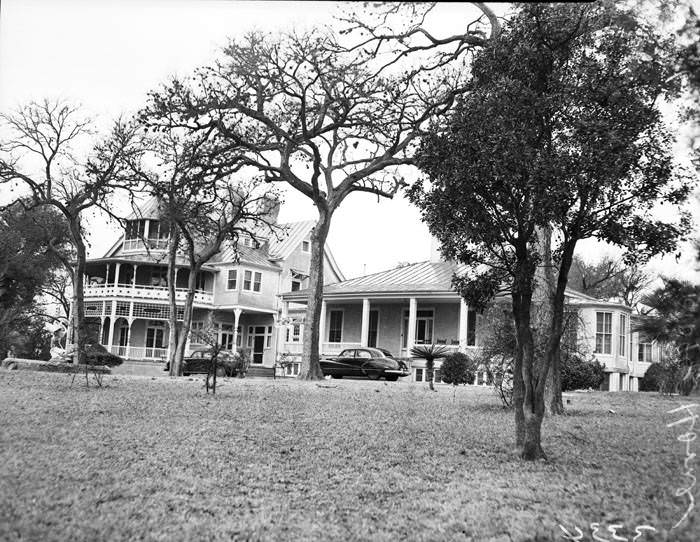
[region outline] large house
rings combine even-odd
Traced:
[[[281,234],[240,238],[237,251],[227,244],[201,271],[194,300],[193,329],[198,331],[213,319],[220,343],[228,350],[249,349],[253,365],[265,369],[269,375],[281,359],[288,361],[284,369],[289,377],[298,374],[302,342],[310,258],[310,237],[313,221],[279,224]],[[336,355],[344,349],[363,346],[383,347],[400,357],[408,358],[412,345],[439,344],[468,353],[477,351],[486,330],[484,321],[451,287],[452,274],[460,269],[455,264],[442,261],[434,248],[429,261],[403,266],[383,272],[345,280],[329,249],[325,248],[324,291],[321,320],[321,354]],[[109,350],[127,359],[163,362],[168,356],[168,300],[166,250],[168,233],[161,218],[157,201],[152,199],[128,219],[124,234],[102,258],[88,260],[85,293],[86,316],[99,323],[99,339]],[[605,302],[571,290],[567,292],[569,305],[577,308],[580,320],[576,339],[606,367],[605,389],[635,391],[650,362],[659,360],[659,349],[656,344],[640,343],[638,333],[630,333],[632,311],[624,304]],[[190,269],[183,258],[179,258],[175,292],[179,302],[183,302]],[[427,378],[422,360],[412,360],[410,381],[421,382]],[[194,332],[187,346],[188,351],[197,346]],[[278,208],[271,217],[276,220]]]
[[[277,344],[286,338],[286,328],[281,327],[278,320],[281,310],[280,293],[305,288],[309,276],[310,258],[310,235],[314,221],[280,224],[278,233],[239,238],[236,259],[233,245],[227,243],[218,254],[203,266],[197,280],[192,323],[192,330],[202,329],[212,317],[220,342],[229,350],[245,347],[250,350],[253,366],[273,368],[277,357]],[[156,200],[152,198],[127,219],[126,227],[122,236],[103,257],[89,260],[86,267],[85,306],[86,316],[99,324],[98,336],[101,343],[114,353],[130,360],[161,361],[167,359],[168,345],[167,231]],[[178,304],[183,303],[190,271],[184,257],[178,257],[176,280],[176,293]],[[327,284],[344,279],[330,251],[325,249],[324,279]],[[187,349],[196,348],[197,333],[192,333]],[[272,220],[276,223],[278,211],[277,207],[272,213]],[[178,309],[178,319],[182,318],[182,304]]]

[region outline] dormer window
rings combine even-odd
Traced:
[[[308,240],[304,240],[303,242],[302,240],[302,252],[306,252],[306,253],[310,252],[310,243]]]

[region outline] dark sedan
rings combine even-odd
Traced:
[[[333,378],[352,377],[364,377],[375,380],[383,377],[389,381],[396,381],[400,377],[409,375],[408,367],[402,362],[395,360],[387,350],[374,348],[353,348],[343,350],[338,357],[320,359],[321,367],[324,374]]]

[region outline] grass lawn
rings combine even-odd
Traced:
[[[688,426],[669,428],[665,425],[684,416],[666,413],[684,401],[647,394],[575,393],[567,416],[544,422],[543,439],[550,461],[527,464],[515,458],[512,451],[514,422],[488,389],[467,387],[440,386],[437,394],[420,385],[363,381],[324,381],[320,384],[283,380],[224,380],[215,397],[205,395],[202,380],[106,376],[104,389],[84,388],[84,380],[69,389],[70,375],[1,370],[0,375],[0,540],[504,540],[564,540],[557,524],[584,529],[584,540],[593,540],[588,523],[623,524],[617,534],[632,540],[635,525],[652,524],[659,534],[646,534],[638,540],[700,540],[699,510],[693,510],[681,529],[668,530],[683,515],[689,500],[673,497],[676,489],[689,485],[682,475],[685,445],[675,439]]]

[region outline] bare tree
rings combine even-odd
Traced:
[[[110,136],[105,142],[96,145],[87,159],[81,160],[74,148],[91,135],[90,122],[81,116],[77,107],[58,101],[45,100],[40,103],[32,102],[13,113],[0,116],[6,127],[8,135],[0,144],[0,186],[28,194],[25,200],[30,207],[50,206],[58,210],[66,218],[73,254],[67,252],[62,246],[50,245],[70,276],[73,285],[72,302],[73,327],[76,331],[78,363],[84,363],[86,335],[83,295],[83,277],[85,272],[86,252],[84,213],[89,209],[99,208],[107,212],[106,198],[112,191],[130,186],[131,180],[121,158],[128,154],[139,153],[131,145],[133,129],[119,121],[115,123]]]
[[[210,133],[213,140],[225,142],[238,152],[237,163],[262,173],[267,181],[286,183],[309,198],[319,214],[311,235],[311,263],[301,377],[311,379],[322,378],[319,360],[319,329],[324,273],[323,252],[334,212],[351,193],[361,192],[391,199],[403,185],[399,166],[411,164],[413,145],[429,121],[449,110],[458,92],[450,80],[429,81],[412,72],[396,76],[379,76],[368,66],[372,61],[371,50],[342,51],[334,40],[318,31],[313,34],[287,35],[277,38],[255,32],[238,41],[231,42],[216,65],[200,70],[187,81],[176,80],[160,91],[153,94],[143,117],[150,127],[169,129],[175,127]]]
[[[140,188],[158,199],[161,205],[162,219],[169,224],[168,269],[170,346],[169,368],[171,376],[181,375],[187,337],[190,329],[198,274],[206,263],[218,252],[226,241],[230,241],[235,249],[238,236],[243,233],[254,237],[262,231],[273,232],[274,226],[270,221],[271,207],[278,204],[277,194],[257,178],[246,181],[235,181],[232,177],[242,166],[236,158],[238,149],[220,145],[210,139],[213,130],[189,132],[174,128],[141,137],[140,145],[149,161],[158,165],[147,170],[140,159],[130,165],[134,178],[140,182]],[[175,285],[178,256],[184,256],[189,270],[182,327],[178,327],[176,291]]]

